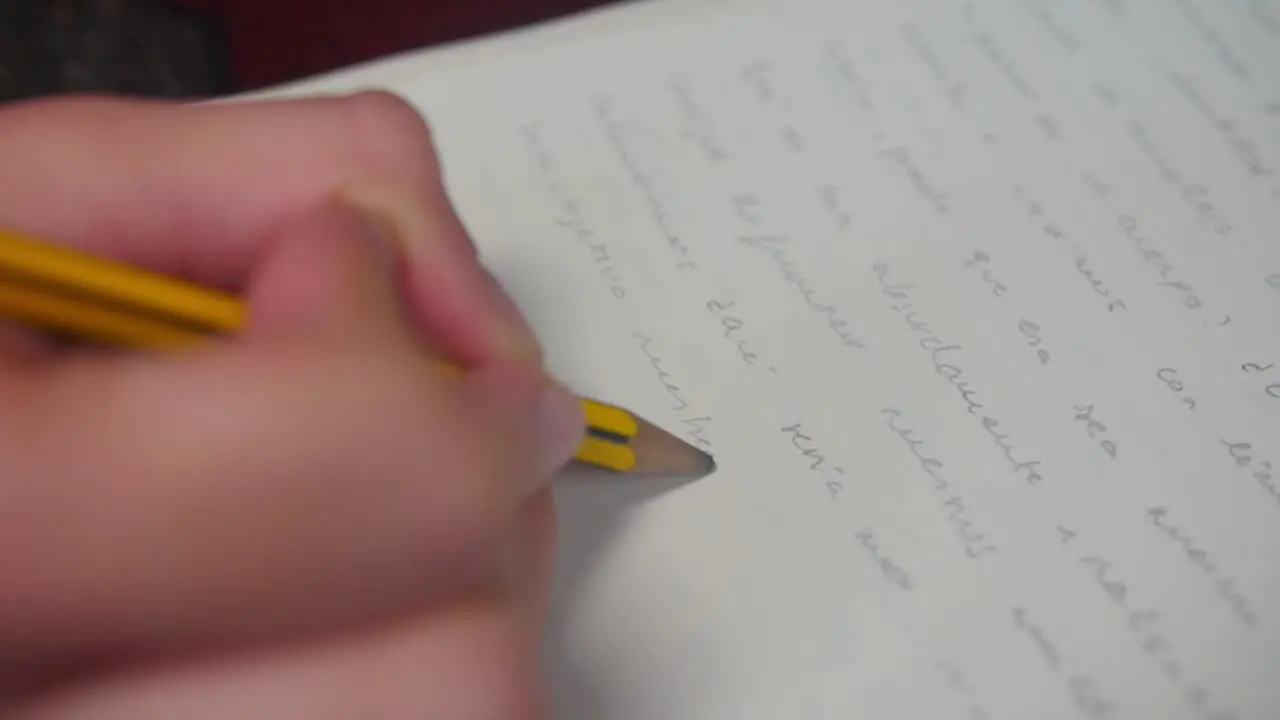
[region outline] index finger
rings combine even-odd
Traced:
[[[276,224],[334,193],[347,193],[395,228],[394,235],[406,239],[413,309],[439,343],[460,360],[474,362],[502,351],[520,352],[532,341],[503,299],[492,292],[465,231],[448,200],[428,126],[413,106],[388,93],[370,92],[350,96],[193,105],[159,101],[76,98],[33,101],[0,109],[0,225],[203,283],[238,291]]]

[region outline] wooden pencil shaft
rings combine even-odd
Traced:
[[[36,241],[10,231],[0,230],[0,314],[51,331],[67,333],[99,342],[145,350],[169,350],[192,347],[215,335],[230,333],[242,327],[246,314],[242,301],[235,296],[103,258]],[[580,461],[624,473],[637,465],[636,451],[629,446],[640,426],[628,411],[589,399],[580,398],[589,430],[577,455]]]

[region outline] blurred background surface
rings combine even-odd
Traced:
[[[71,92],[99,92],[170,98],[202,98],[261,88],[388,55],[541,21],[607,3],[611,0],[0,0],[0,102]]]

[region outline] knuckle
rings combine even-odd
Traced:
[[[344,105],[351,136],[357,151],[366,160],[381,166],[401,166],[407,159],[416,164],[423,163],[433,174],[438,165],[432,131],[426,119],[411,102],[396,94],[381,90],[371,90],[354,95]]]

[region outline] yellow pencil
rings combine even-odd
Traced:
[[[207,342],[210,337],[231,334],[243,326],[246,311],[240,299],[226,293],[45,242],[10,231],[0,230],[0,315],[39,328],[116,346],[149,351],[173,351]],[[620,473],[646,475],[702,476],[715,470],[713,457],[623,409],[588,398],[581,398],[588,429],[575,458],[582,463]]]

